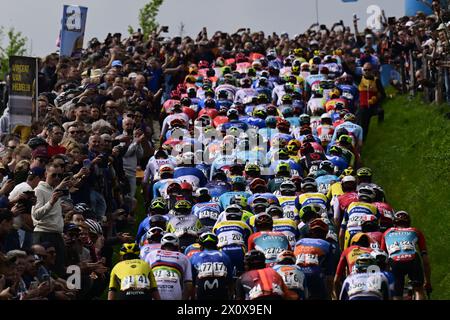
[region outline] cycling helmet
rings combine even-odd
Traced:
[[[372,218],[372,216],[368,216],[371,218],[367,219],[363,219],[361,222],[361,231],[364,232],[375,232],[380,231],[380,227],[378,222],[377,220]]]
[[[181,188],[180,184],[176,182],[172,182],[167,188],[167,194],[177,194],[181,192]]]
[[[309,223],[309,229],[310,231],[315,230],[319,230],[324,232],[327,233],[329,229],[328,225],[324,222],[324,220],[320,218],[316,218]]]
[[[265,121],[267,127],[271,128],[276,126],[277,122],[277,120],[275,116],[268,116]]]
[[[344,169],[343,174],[345,176],[352,176],[354,172],[353,168],[351,167],[346,168],[348,169]]]
[[[356,259],[354,266],[356,272],[359,273],[367,272],[367,270],[370,266],[375,265],[376,265],[376,261],[371,254],[367,253],[362,253],[364,254],[360,254]]]
[[[297,188],[295,184],[295,183],[289,180],[286,180],[282,182],[279,188],[280,192],[283,193],[290,193],[295,195],[296,190],[297,192]]]
[[[293,74],[297,74],[298,75],[300,71],[300,66],[296,65],[295,65],[293,66],[292,67],[292,72]]]
[[[294,109],[291,107],[286,107],[282,110],[282,114],[284,118],[292,117],[294,114]]]
[[[99,235],[101,235],[103,234],[103,230],[101,224],[96,221],[92,219],[85,219],[85,223],[87,224],[89,228],[89,232]]]
[[[278,158],[282,160],[286,160],[289,159],[289,153],[285,148],[281,148],[277,151],[278,157]]]
[[[350,246],[354,245],[358,245],[358,244],[364,247],[366,247],[370,246],[370,240],[367,234],[366,234],[362,232],[358,232],[360,233],[356,233],[351,239],[350,242]]]
[[[382,187],[378,185],[374,184],[372,187],[375,192],[376,196],[375,198],[375,202],[385,202],[385,193]]]
[[[325,172],[332,174],[334,170],[334,166],[332,162],[328,160],[325,160],[321,162],[319,166],[319,169],[322,170],[327,171]]]
[[[180,214],[182,214],[186,215],[190,213],[192,208],[192,204],[189,201],[185,200],[178,200],[175,204],[174,209],[175,213]]]
[[[243,88],[244,86],[247,87],[251,86],[251,79],[247,77],[243,78],[240,80],[240,84]]]
[[[367,186],[363,186],[359,188],[358,192],[358,196],[359,200],[367,201],[368,202],[372,202],[375,200],[375,196],[376,196],[375,192],[372,187]]]
[[[247,252],[244,257],[244,265],[246,265],[248,269],[263,268],[265,267],[265,263],[266,259],[264,253],[260,251],[256,250],[252,250],[248,252]]]
[[[301,142],[295,139],[293,139],[289,141],[287,145],[287,149],[290,153],[294,153],[295,155],[301,148]]]
[[[316,192],[317,190],[317,183],[314,178],[313,178],[308,177],[304,179],[301,184],[301,188],[303,192]]]
[[[289,163],[285,162],[279,162],[275,170],[275,174],[278,175],[286,176],[290,176],[291,172],[290,170],[291,170]],[[281,192],[281,189],[280,190]]]
[[[158,214],[150,216],[149,221],[150,228],[151,227],[159,227],[165,230],[167,222],[167,220],[164,216]]]
[[[353,140],[351,136],[347,135],[344,134],[344,135],[339,136],[338,140],[337,141],[342,144],[345,145],[352,145]]]
[[[372,177],[372,170],[370,168],[364,167],[357,170],[357,176],[360,177]]]
[[[293,100],[291,95],[289,94],[285,94],[283,95],[281,100],[283,104],[292,104],[292,102]],[[293,89],[292,90],[293,92]]]
[[[289,265],[297,263],[296,262],[296,258],[293,252],[289,250],[283,250],[277,257],[277,261],[275,261],[279,264],[289,264]]]
[[[159,227],[151,227],[147,232],[145,236],[145,239],[148,240],[152,240],[158,242],[160,242],[164,234],[164,229]]]
[[[130,256],[135,257],[139,257],[140,253],[140,251],[139,246],[135,243],[123,243],[121,248],[120,250],[120,254],[124,259],[127,255],[129,258]]]
[[[232,108],[228,110],[227,113],[227,117],[230,118],[238,118],[239,116],[238,110],[237,110],[233,108]]]
[[[205,108],[211,108],[215,109],[216,107],[216,102],[212,99],[207,99],[204,104]],[[205,94],[207,93],[206,91]]]
[[[311,205],[306,205],[301,208],[299,212],[299,217],[303,222],[308,221],[313,217],[316,217],[318,214],[318,212],[315,206]]]
[[[409,226],[411,222],[411,219],[409,213],[405,211],[397,211],[394,215],[394,225],[404,225]]]
[[[246,174],[253,173],[251,172],[256,173],[260,173],[261,169],[260,168],[257,164],[253,164],[249,163],[245,166],[244,172],[245,171]]]
[[[273,225],[273,221],[272,217],[268,214],[264,212],[260,213],[255,216],[255,221],[254,223],[256,228],[258,229],[265,228],[269,228],[271,229]]]
[[[211,244],[217,245],[218,241],[218,239],[217,235],[211,232],[204,232],[206,233],[202,233],[199,237],[199,243],[202,245],[204,245],[208,243],[213,243]]]
[[[311,119],[309,115],[307,114],[303,114],[299,116],[300,124],[301,126],[306,125],[310,125],[311,121]]]
[[[356,119],[355,115],[351,113],[347,113],[344,117],[343,120],[346,121],[355,122],[356,120]]]
[[[244,177],[240,176],[236,176],[231,179],[231,184],[234,185],[244,185],[244,186],[246,185],[246,181]]]
[[[273,204],[268,207],[265,212],[266,213],[273,217],[283,217],[283,209],[282,207],[275,204]]]
[[[167,233],[162,237],[161,242],[161,246],[170,245],[174,246],[175,247],[179,247],[179,237],[172,233]]]
[[[242,218],[242,214],[243,214],[241,206],[237,204],[230,204],[225,210],[225,216],[226,220],[231,220],[240,221]]]
[[[280,119],[277,123],[277,128],[280,130],[289,130],[291,125],[290,125],[289,121],[282,119]]]
[[[261,119],[265,119],[267,117],[267,113],[265,109],[261,108],[255,108],[254,113],[253,111],[253,116]]]
[[[382,267],[386,264],[388,260],[388,256],[386,252],[381,250],[373,250],[370,254],[375,260],[377,265],[381,267]]]
[[[85,203],[77,203],[73,208],[74,211],[83,215],[84,216],[90,215],[92,212],[91,208]]]
[[[183,181],[185,182],[182,182],[180,186],[181,186],[182,191],[187,191],[192,193],[193,192],[193,188],[191,184],[189,182]]]
[[[250,182],[249,186],[250,190],[255,193],[255,192],[260,191],[265,192],[267,188],[266,182],[263,179],[259,178],[255,178]],[[262,190],[259,189],[264,189],[264,191]]]
[[[247,206],[247,198],[245,196],[238,194],[236,196],[235,194],[231,200],[230,199],[230,204],[234,204],[239,206],[243,209],[245,209]]]
[[[167,208],[167,203],[164,198],[160,197],[157,197],[151,201],[150,208],[152,210],[160,209],[161,210],[166,210]]]

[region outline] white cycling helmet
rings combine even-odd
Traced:
[[[178,236],[177,236],[173,233],[168,233],[164,235],[161,240],[161,246],[163,246],[167,244],[170,244],[174,246],[179,247],[179,240]]]

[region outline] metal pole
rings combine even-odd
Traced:
[[[319,0],[316,0],[316,21],[318,25],[319,23]]]

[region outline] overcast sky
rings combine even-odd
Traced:
[[[184,23],[184,35],[196,35],[203,26],[207,27],[210,35],[217,30],[232,32],[241,27],[248,27],[255,31],[275,32],[280,33],[285,31],[292,35],[303,32],[307,28],[316,20],[315,0],[277,0],[273,1],[256,0],[165,0],[159,11],[158,20],[161,25],[168,25],[170,29],[169,36],[179,36],[180,24]],[[29,40],[28,44],[32,55],[42,56],[55,51],[55,43],[59,32],[63,8],[64,4],[82,5],[88,7],[86,30],[84,45],[92,36],[103,40],[108,33],[120,32],[126,35],[128,24],[137,27],[139,9],[149,0],[0,0],[1,5],[0,16],[0,25],[7,27],[13,26],[24,34]],[[356,3],[344,3],[340,0],[319,0],[319,17],[320,23],[331,24],[342,19],[347,25],[351,23],[354,12],[362,17],[361,30],[368,16],[366,12],[368,6],[376,4],[385,10],[387,16],[402,16],[404,12],[404,0],[360,0]]]

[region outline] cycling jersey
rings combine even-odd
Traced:
[[[338,167],[340,173],[344,170],[348,168],[349,164],[349,162],[344,157],[338,156],[334,156],[326,155],[327,159],[332,162],[335,167]]]
[[[222,210],[224,210],[229,206],[231,201],[234,197],[234,196],[239,195],[243,196],[247,199],[249,199],[252,195],[251,193],[244,191],[232,191],[222,194],[219,198],[219,203]]]
[[[283,265],[277,264],[272,267],[282,278],[288,289],[294,292],[298,295],[301,300],[305,299],[307,295],[307,288],[306,279],[305,275],[299,266],[295,265]]]
[[[236,298],[239,300],[252,300],[269,299],[280,300],[286,297],[288,293],[288,289],[281,276],[276,271],[271,268],[263,268],[265,269],[252,270],[244,273],[236,282]]]
[[[173,233],[180,238],[180,248],[183,250],[188,246],[195,242],[197,237],[203,230],[203,226],[200,221],[198,217],[192,214],[187,215],[178,215],[171,218],[167,225],[167,232]]]
[[[196,300],[217,300],[221,299],[225,300],[229,298],[228,293],[228,285],[232,278],[233,267],[229,258],[224,252],[213,250],[204,249],[203,251],[195,253],[192,257],[191,260],[193,275],[196,291]]]
[[[184,283],[192,281],[191,263],[185,255],[179,252],[160,249],[149,252],[145,261],[152,267],[155,280],[162,300],[181,300],[183,291]]]
[[[325,111],[325,110],[324,106],[326,101],[323,97],[318,97],[320,98],[311,98],[308,102],[306,112],[310,116],[319,114],[319,115]]]
[[[367,273],[354,273],[349,275],[344,282],[340,295],[340,300],[389,300],[390,297],[389,282],[384,273],[380,272],[373,272]]]
[[[192,210],[193,214],[198,217],[202,225],[208,229],[208,230],[212,230],[213,227],[217,221],[218,217],[220,214],[220,206],[215,202],[208,202],[204,203],[199,203],[194,206]]]
[[[347,247],[351,240],[351,239],[356,233],[361,232],[361,223],[366,220],[379,222],[379,218],[380,216],[378,211],[374,205],[369,203],[361,202],[357,201],[350,204],[344,214],[344,217],[341,224],[341,229],[345,230],[346,232],[345,247]]]
[[[136,242],[140,244],[141,247],[143,244],[142,238],[143,238],[150,227],[150,219],[148,215],[147,217],[143,219],[139,225],[136,237]],[[163,216],[166,220],[168,222],[172,216],[171,214],[168,214]]]
[[[161,244],[159,243],[153,243],[149,244],[143,244],[140,251],[140,258],[141,260],[145,260],[147,256],[151,251],[156,250],[161,248]]]
[[[227,122],[223,124],[222,123],[220,130],[225,131],[225,132],[231,128],[231,127],[235,127],[241,130],[243,131],[241,132],[246,132],[248,129],[248,124],[245,122],[241,120],[231,120]]]
[[[339,179],[336,175],[328,174],[323,174],[325,175],[318,176],[315,178],[318,188],[318,192],[322,193],[325,195],[327,194],[331,185],[339,181]]]
[[[254,97],[257,95],[257,91],[253,88],[240,88],[236,93],[234,100],[234,102],[243,103],[246,97]]]
[[[297,228],[297,223],[291,219],[287,218],[280,218],[276,219],[277,218],[273,219],[273,231],[280,232],[284,234],[287,238],[289,242],[291,248],[294,248],[297,241],[298,236],[299,232]]]
[[[326,196],[322,193],[316,192],[310,192],[308,193],[304,193],[298,196],[295,201],[295,205],[298,211],[303,207],[309,205],[315,204],[319,205],[326,210],[328,205],[328,200]]]
[[[250,117],[245,120],[249,128],[253,128],[258,130],[266,127],[265,119],[258,118],[254,117]]]
[[[336,127],[332,138],[330,144],[332,144],[336,141],[337,137],[337,133],[341,128],[345,129],[355,137],[360,145],[362,145],[363,139],[363,131],[361,126],[352,122],[348,121],[343,122],[343,123]]]
[[[109,286],[109,290],[112,291],[119,292],[119,298],[124,300],[145,299],[151,299],[150,295],[150,291],[157,289],[157,284],[153,275],[151,266],[139,259],[133,259],[131,260],[125,260],[117,263],[111,272]]]
[[[355,245],[352,245],[343,251],[340,257],[338,265],[336,270],[335,277],[342,278],[346,274],[350,274],[353,270],[354,265],[358,256],[364,253],[370,253],[374,250],[372,248],[368,248]]]
[[[248,240],[248,251],[255,249],[264,253],[266,258],[266,264],[271,267],[276,261],[277,257],[282,251],[291,249],[288,238],[284,234],[280,232],[272,231],[260,231],[252,234]]]
[[[393,226],[394,216],[395,212],[393,208],[388,204],[383,202],[375,202],[374,204],[377,208],[380,213],[380,230],[383,231]]]
[[[334,220],[339,227],[344,214],[350,204],[354,202],[358,201],[358,196],[357,192],[347,192],[337,197],[335,202],[334,203],[333,207],[334,215]]]
[[[417,256],[418,251],[415,246],[418,246],[421,254],[425,254],[427,251],[425,239],[421,231],[415,228],[395,228],[395,227],[387,230],[384,234],[381,244],[381,249],[388,252],[390,258],[397,262],[405,262],[413,260]]]
[[[198,252],[201,252],[201,245],[198,243],[194,243],[190,245],[184,250],[184,255],[189,259],[191,259],[194,254]]]
[[[150,158],[145,169],[144,174],[143,182],[145,183],[149,183],[154,179],[160,179],[159,172],[159,168],[163,165],[169,164],[175,167],[176,165],[176,160],[172,157],[167,158],[169,159],[157,159],[153,156],[154,157]]]
[[[164,179],[156,182],[153,186],[153,198],[162,197],[167,200],[169,196],[167,193],[167,188],[170,184],[175,183],[179,183],[180,185],[182,181],[178,179],[168,178],[169,179]]]
[[[306,276],[308,288],[311,298],[318,299],[324,299],[326,296],[325,281],[325,276],[331,276],[334,274],[335,266],[335,259],[333,249],[330,243],[324,240],[320,239],[305,238],[298,241],[295,248],[294,253],[296,257],[296,263],[305,274]]]
[[[203,172],[197,168],[189,167],[179,167],[175,169],[174,174],[174,178],[184,182],[185,181],[189,183],[193,186],[194,190],[200,187],[204,187],[206,185],[207,181],[207,180]]]
[[[318,137],[321,141],[323,146],[326,147],[331,140],[335,129],[334,126],[325,124],[320,124],[322,125],[318,125],[316,131]]]
[[[283,217],[286,218],[293,220],[291,221],[296,221],[297,223],[301,220],[300,219],[298,215],[298,211],[296,208],[295,201],[297,197],[295,196],[278,196],[278,200],[283,210]]]

